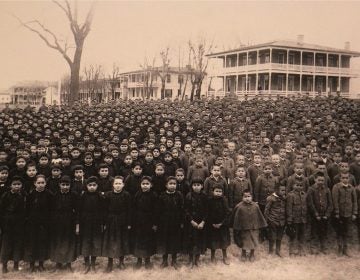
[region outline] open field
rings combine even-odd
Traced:
[[[133,270],[132,266],[135,262],[135,258],[126,258],[125,262],[127,267],[124,271],[116,269],[111,273],[105,273],[103,272],[106,267],[106,258],[98,258],[97,273],[83,274],[83,263],[82,259],[77,260],[73,265],[75,273],[70,273],[66,272],[62,273],[57,272],[55,273],[48,272],[31,274],[27,272],[28,267],[26,263],[20,272],[16,273],[10,272],[5,275],[1,275],[1,279],[50,279],[57,280],[68,279],[81,280],[90,279],[113,280],[131,279],[136,280],[144,279],[148,280],[169,279],[203,280],[208,279],[264,279],[268,280],[275,279],[306,280],[304,279],[321,280],[360,279],[360,252],[358,252],[356,246],[352,246],[350,252],[353,258],[341,257],[336,257],[335,245],[330,248],[328,255],[310,255],[303,257],[296,257],[292,258],[288,257],[287,239],[286,237],[282,251],[284,257],[269,256],[266,252],[267,242],[260,246],[254,263],[242,263],[239,259],[239,250],[235,245],[231,245],[229,249],[229,257],[231,262],[229,266],[223,265],[221,261],[221,253],[218,252],[217,257],[218,261],[216,265],[210,264],[210,260],[209,252],[201,258],[202,262],[200,268],[195,269],[191,269],[186,266],[187,258],[182,256],[178,259],[182,266],[179,270],[175,270],[171,267],[164,269],[159,268],[161,257],[157,255],[151,259],[155,267],[151,270],[146,270],[143,268],[137,271]],[[45,267],[50,271],[54,268],[54,264],[48,262]],[[11,271],[13,265],[9,264],[9,270]]]

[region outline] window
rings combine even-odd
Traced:
[[[290,54],[289,57],[289,62],[287,63],[291,64],[295,64],[295,55],[294,54]]]
[[[165,89],[165,98],[172,98],[172,89]]]
[[[184,81],[184,77],[181,73],[179,76],[178,74],[178,83],[183,83]]]
[[[171,76],[172,75],[168,74],[166,76],[166,81],[167,83],[171,83]]]
[[[283,53],[279,53],[278,56],[278,63],[280,64],[284,64],[285,62],[285,54]]]

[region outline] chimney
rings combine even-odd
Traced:
[[[301,34],[297,36],[297,44],[299,45],[303,45],[304,41],[304,35]]]
[[[344,45],[344,49],[346,50],[350,50],[350,42],[348,41],[346,41]]]

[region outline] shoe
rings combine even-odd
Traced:
[[[250,262],[254,262],[255,260],[254,250],[251,250],[250,254],[249,259]]]
[[[120,270],[124,270],[125,268],[125,264],[122,262],[120,262],[118,266],[118,267]]]
[[[39,265],[38,270],[40,272],[46,271],[45,270],[45,269],[43,265]]]
[[[148,262],[146,262],[145,265],[145,269],[152,269],[153,267],[152,263]]]
[[[242,262],[246,262],[247,258],[247,255],[245,250],[242,250],[241,259]]]
[[[113,266],[112,265],[108,265],[105,271],[107,273],[108,273],[112,272],[113,268]]]
[[[352,257],[349,253],[346,245],[345,247],[344,245],[343,250],[343,255],[350,258]]]
[[[96,272],[96,269],[95,264],[92,264],[91,267],[91,271]]]
[[[230,263],[227,257],[225,258],[223,258],[223,263],[226,265],[230,265]]]
[[[163,261],[160,266],[162,268],[164,268],[168,267],[168,261]]]
[[[90,267],[88,264],[85,268],[84,274],[88,274],[90,271]]]
[[[173,266],[175,270],[177,270],[181,267],[180,266],[177,262],[178,261],[173,261],[171,264],[172,268]]]
[[[8,273],[8,269],[7,266],[3,265],[2,268],[2,273],[4,274]]]
[[[15,261],[17,262],[14,262],[14,271],[19,271],[19,262]]]
[[[135,265],[135,269],[140,269],[142,266],[142,261],[139,261],[139,259]]]
[[[277,240],[276,243],[276,248],[275,252],[278,257],[282,258],[282,256],[280,252],[281,252],[281,241]]]

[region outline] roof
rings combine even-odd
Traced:
[[[284,40],[276,40],[261,44],[250,45],[248,46],[243,46],[239,48],[230,50],[213,53],[208,54],[205,56],[211,56],[243,51],[255,49],[267,47],[275,47],[292,48],[297,49],[317,51],[326,52],[332,52],[341,53],[357,57],[358,56],[360,56],[360,52],[343,49],[335,48],[313,44],[304,43],[300,43],[296,41]]]
[[[190,72],[191,70],[191,68],[187,67],[180,67],[182,68],[176,67],[169,67],[169,73],[183,73]],[[120,75],[132,74],[141,73],[142,73],[147,70],[143,69],[137,69],[137,70],[125,72],[120,73]],[[146,69],[149,71],[153,70],[157,71],[161,71],[162,67],[161,66],[159,67],[155,67],[151,69],[152,68]]]
[[[44,88],[44,89],[50,86],[57,86],[57,84],[56,82],[40,81],[35,80],[33,81],[24,81],[18,82],[10,88],[20,87],[27,88]]]

